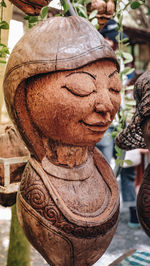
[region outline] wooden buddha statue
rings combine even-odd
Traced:
[[[18,193],[18,217],[27,237],[31,243],[42,255],[50,265],[65,266],[78,265],[92,265],[102,256],[109,244],[115,232],[118,221],[119,209],[119,193],[117,183],[110,167],[100,152],[95,148],[95,144],[103,137],[104,133],[110,125],[120,105],[120,96],[121,84],[118,73],[119,66],[113,51],[96,29],[86,20],[77,16],[70,17],[56,17],[45,20],[27,32],[15,47],[8,61],[4,83],[4,94],[9,114],[31,154],[31,158],[26,166],[22,178],[20,189]]]

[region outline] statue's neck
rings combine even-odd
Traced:
[[[56,165],[63,165],[69,167],[71,167],[78,166],[82,164],[87,160],[88,152],[88,147],[84,147],[76,146],[65,144],[59,143],[55,141],[51,140],[43,139],[44,146],[46,151],[46,155],[49,160]]]

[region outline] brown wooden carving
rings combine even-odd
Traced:
[[[113,15],[115,11],[115,5],[114,0],[107,0],[109,1],[101,0],[92,0],[90,4],[89,3],[87,10],[88,8],[88,13],[89,13],[94,10],[98,10],[98,12],[96,16],[97,20],[98,18],[98,22],[100,29],[99,27],[100,31]]]
[[[69,242],[73,249],[70,254],[62,253],[61,263],[58,262],[58,242],[55,243],[55,253],[53,250],[53,257],[50,254],[52,246],[51,239],[47,240],[47,244],[43,246],[45,233],[40,235],[40,251],[44,258],[46,258],[49,264],[56,265],[92,265],[104,252],[112,238],[118,222],[119,202],[116,197],[117,188],[115,184],[111,169],[107,167],[107,175],[109,171],[109,180],[107,180],[108,184],[104,191],[100,187],[100,183],[99,176],[93,174],[85,181],[75,181],[70,183],[70,180],[60,180],[50,175],[45,175],[45,172],[41,173],[41,167],[37,168],[36,162],[32,159],[27,166],[23,176],[22,182],[18,196],[21,213],[19,211],[19,217],[24,229],[32,244],[39,250],[36,241],[37,234],[40,232],[45,231],[44,227],[48,227],[51,232],[51,236],[55,239],[55,234],[59,234],[59,241]],[[106,162],[102,156],[98,151],[95,151],[95,158],[98,162],[97,167],[104,165],[104,161],[106,166]],[[24,222],[24,217],[29,217],[31,216],[34,223],[32,234],[28,231],[30,218],[26,218]],[[102,199],[99,196],[100,193],[103,194],[103,202],[102,207],[100,203]],[[114,191],[111,190],[112,197],[109,195],[110,183]],[[91,210],[84,210],[86,204],[88,209],[92,206]],[[60,249],[64,250],[66,244],[63,244]],[[95,186],[93,186],[92,181],[93,177],[95,180]],[[83,182],[83,188],[77,189],[78,185],[82,186]],[[75,189],[77,190],[75,196],[72,197]],[[87,193],[89,194],[89,198],[86,201]],[[81,197],[83,197],[83,202],[79,201]],[[41,224],[36,224],[37,219]],[[101,168],[103,175],[105,170]],[[91,189],[91,194],[89,191],[89,184]],[[71,193],[67,193],[67,187]],[[97,196],[93,196],[94,191]],[[63,258],[69,256],[67,260]],[[65,193],[66,197],[64,200],[64,194]],[[99,190],[95,188],[99,186]],[[102,219],[103,215],[106,219]],[[98,204],[101,208],[98,209]],[[56,199],[56,194],[58,198]]]
[[[20,138],[19,137],[14,128],[9,126],[10,127],[6,127],[4,132],[0,135],[0,188],[0,204],[6,207],[9,206],[13,205],[16,201],[16,197],[17,191],[13,191],[13,189],[2,189],[5,185],[4,178],[5,164],[7,159],[7,164],[9,163],[9,159],[12,160],[17,157],[21,158],[25,157],[29,157],[29,153],[27,149]],[[17,159],[15,164],[11,164],[11,161],[10,164],[10,184],[16,183],[20,182],[22,174],[26,164],[25,162],[21,163],[17,163]]]
[[[87,11],[89,15],[93,10],[98,10],[96,17],[98,19],[99,29],[101,30],[104,26],[109,20],[113,15],[115,11],[115,5],[114,0],[107,0],[109,1],[101,0],[92,0],[87,7]],[[29,15],[33,15],[35,16],[40,14],[40,10],[45,6],[49,4],[52,0],[8,0],[12,3],[17,7],[23,11],[25,13]],[[71,5],[72,0],[71,2],[70,0],[69,5]]]
[[[27,14],[30,15],[39,15],[41,8],[49,4],[51,0],[10,0],[10,2],[14,4],[17,7]]]
[[[141,184],[137,199],[138,217],[141,224],[144,230],[149,237],[150,235],[150,164],[145,171],[144,173],[143,180],[142,184]]]
[[[80,17],[75,16],[66,18],[60,17],[48,19],[32,29],[18,42],[11,55],[7,66],[4,84],[5,98],[9,113],[31,153],[31,158],[26,166],[22,178],[17,202],[19,220],[28,238],[32,244],[43,256],[50,265],[70,266],[91,265],[101,257],[110,243],[117,226],[119,211],[119,195],[116,180],[109,165],[101,154],[94,148],[96,143],[103,137],[104,133],[111,123],[120,105],[120,96],[121,84],[118,73],[119,67],[114,52],[103,38],[88,21]]]
[[[117,140],[116,142],[119,147],[126,150],[133,149],[142,148],[146,149],[146,148],[150,150],[150,70],[147,70],[138,78],[135,84],[134,89],[134,97],[136,101],[136,109],[130,124],[117,136]],[[141,224],[148,236],[150,236],[150,166],[149,164],[144,173],[143,179],[137,198],[137,207],[138,217]]]
[[[144,230],[149,237],[150,235],[150,163],[144,172],[144,174],[142,184],[141,184],[137,199],[137,205],[138,217],[141,224]],[[145,110],[145,114],[148,113],[148,116],[141,118],[144,120],[143,123],[143,134],[144,140],[148,149],[150,150],[150,145],[149,136],[150,128],[149,109],[149,103],[148,95],[150,88],[149,83],[149,75],[145,76],[148,80],[147,82],[143,82],[143,88],[144,96],[143,94],[145,101],[144,99],[143,103],[141,102],[143,106],[142,110],[146,109]],[[146,83],[146,86],[147,88],[144,92],[144,83]],[[149,72],[146,73],[149,74]]]

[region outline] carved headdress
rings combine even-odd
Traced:
[[[45,153],[42,141],[36,130],[30,122],[30,118],[28,116],[25,97],[26,95],[26,81],[29,77],[40,74],[58,71],[76,69],[93,62],[97,60],[106,59],[113,60],[119,71],[119,65],[113,50],[101,35],[92,25],[92,24],[85,19],[78,16],[72,16],[70,17],[54,17],[43,21],[26,33],[16,45],[11,54],[7,65],[4,83],[4,93],[9,115],[18,129],[31,153],[34,151],[34,153],[40,161]]]
[[[125,150],[130,150],[140,148],[146,148],[146,144],[144,142],[143,134],[142,125],[146,117],[150,116],[150,78],[149,80],[150,74],[150,69],[143,74],[139,77],[135,84],[134,89],[134,97],[136,101],[136,110],[131,122],[117,137],[116,140],[116,145]]]

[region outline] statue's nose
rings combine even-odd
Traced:
[[[97,104],[95,107],[95,111],[103,116],[103,118],[107,120],[107,122],[111,122],[111,114],[112,108],[107,106],[107,107],[102,104]]]
[[[99,95],[97,98],[95,105],[95,111],[98,113],[100,113],[104,115],[104,114],[109,113],[111,117],[111,114],[113,110],[113,105],[109,96],[109,93],[108,92],[104,90],[102,95]]]

